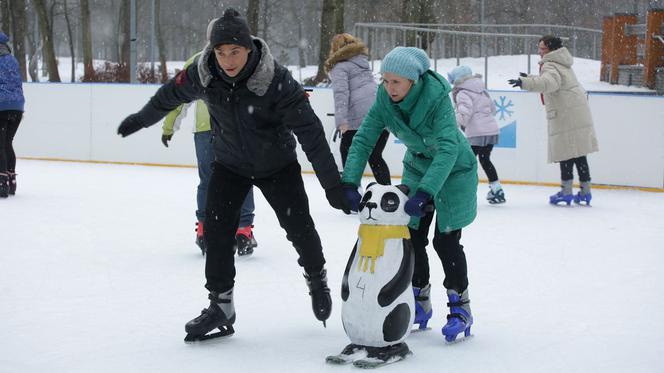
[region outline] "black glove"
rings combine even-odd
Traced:
[[[172,138],[173,134],[168,135],[164,134],[163,134],[161,138],[161,141],[165,147],[167,147],[169,146],[168,143]]]
[[[520,77],[528,77],[528,74],[521,72],[519,73]]]
[[[116,132],[123,137],[126,137],[136,132],[144,127],[140,120],[139,114],[131,114],[123,120]]]
[[[508,80],[508,83],[513,87],[522,87],[522,82],[520,78],[516,79],[512,79]]]
[[[345,196],[344,191],[340,183],[339,184],[331,188],[325,190],[326,196],[329,203],[333,208],[341,210],[346,214],[350,214],[350,206]]]

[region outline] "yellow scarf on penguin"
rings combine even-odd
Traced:
[[[410,239],[408,226],[404,225],[371,225],[361,224],[359,228],[358,235],[361,241],[360,252],[360,258],[358,262],[358,270],[367,271],[369,260],[371,263],[370,272],[374,273],[376,261],[379,257],[384,255],[384,250],[385,240],[390,239]]]

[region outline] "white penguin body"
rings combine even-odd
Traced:
[[[408,198],[405,186],[386,186],[374,184],[368,187],[362,199],[359,212],[361,223],[358,239],[349,259],[342,283],[342,320],[345,331],[352,343],[365,346],[382,347],[393,345],[404,341],[409,334],[415,317],[414,297],[411,284],[414,263],[413,252],[407,225],[410,218],[404,211],[404,205]]]

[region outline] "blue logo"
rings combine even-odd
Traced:
[[[500,115],[498,119],[500,128],[499,142],[495,147],[512,148],[516,148],[516,120],[513,120],[505,125],[514,112],[514,105],[511,100],[507,100],[506,96],[499,96],[500,103],[494,100],[494,102],[497,108],[496,115]]]

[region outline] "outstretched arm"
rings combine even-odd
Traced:
[[[187,69],[182,71],[163,85],[140,111],[125,118],[119,127],[117,131],[121,136],[125,137],[139,130],[150,126],[158,122],[171,111],[175,109],[181,104],[190,102],[201,97],[203,89],[198,76],[197,64],[192,64]]]

